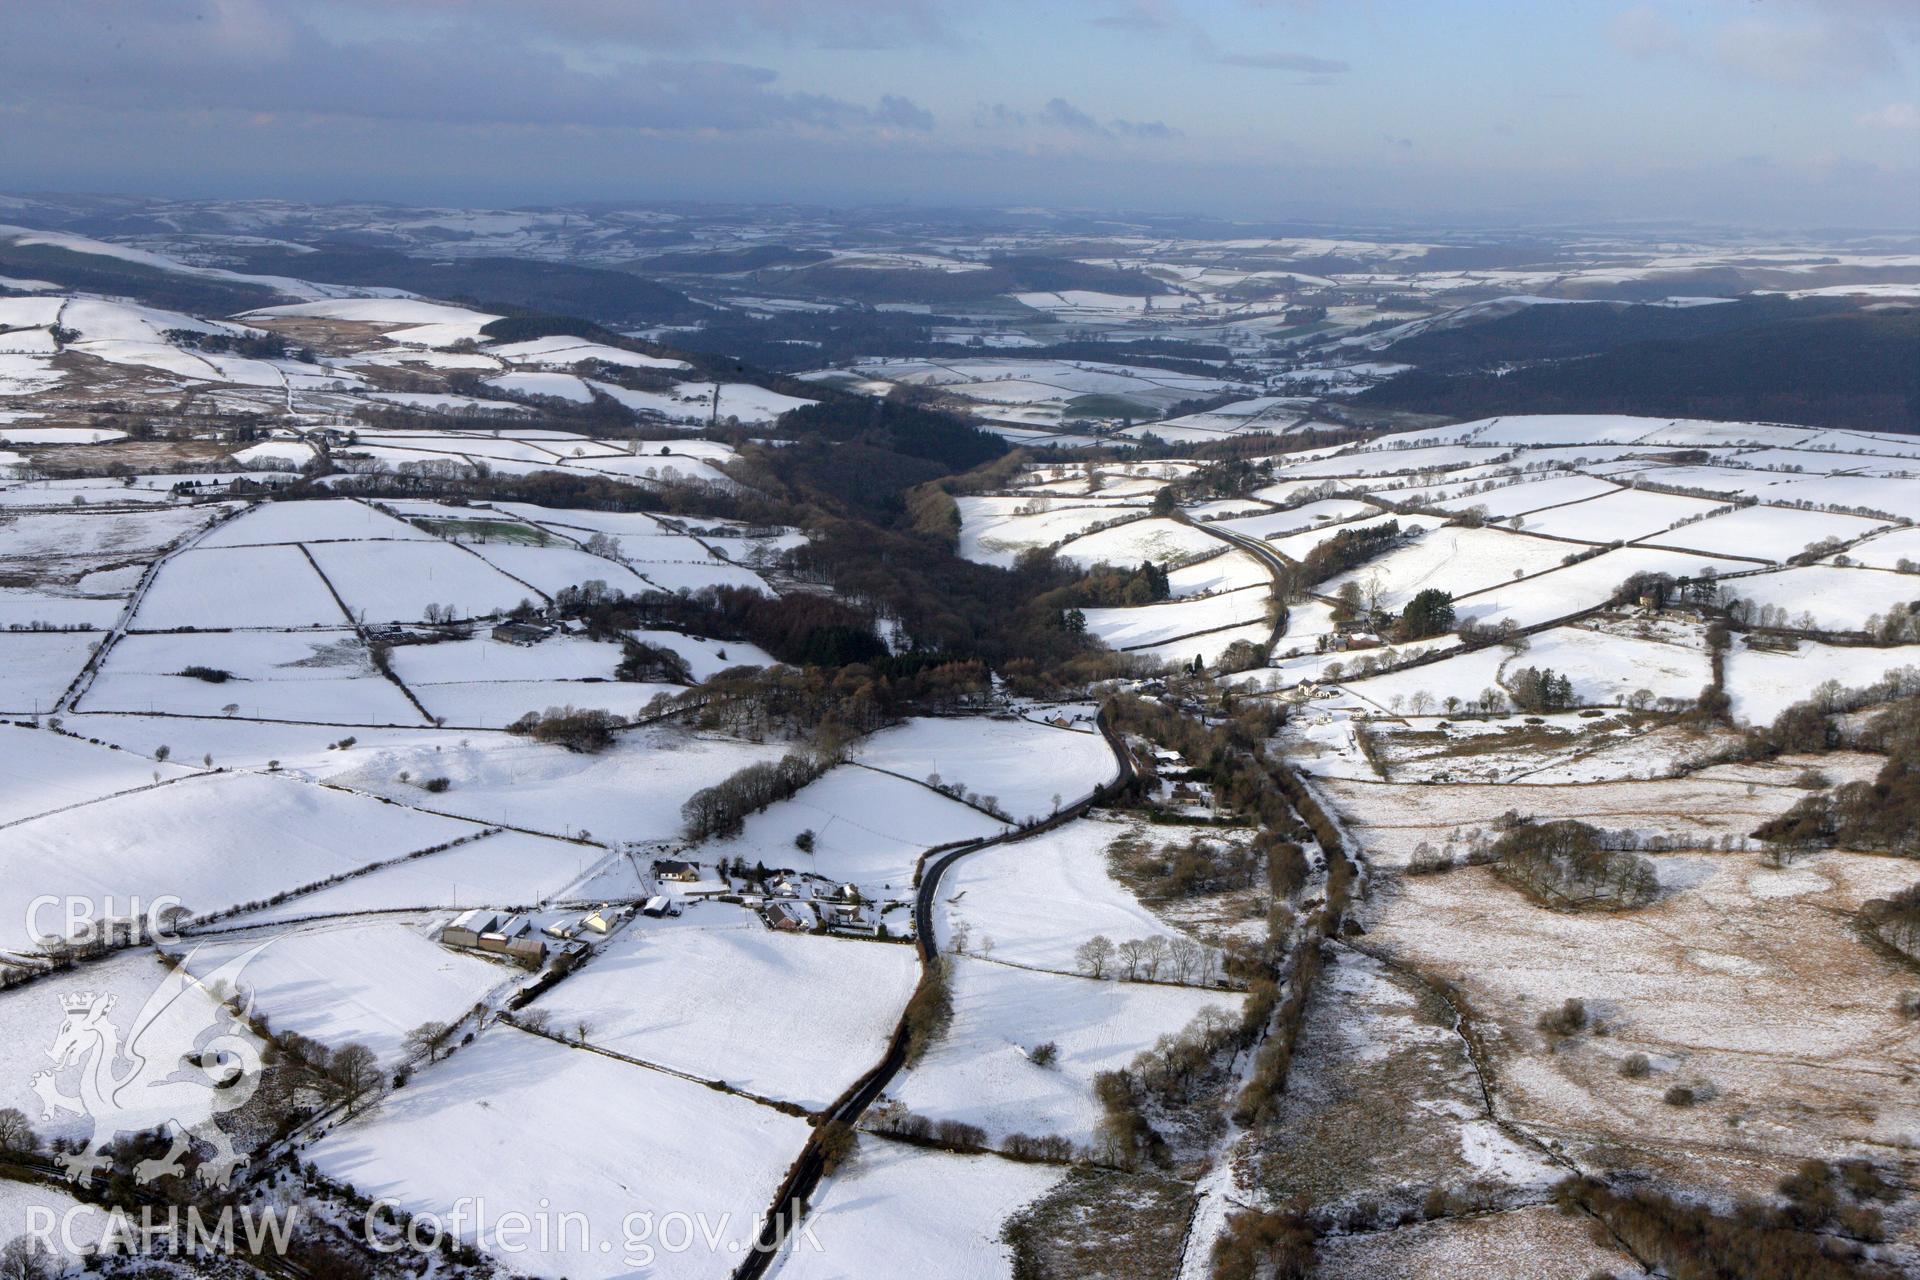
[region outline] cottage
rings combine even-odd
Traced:
[[[779,931],[801,932],[813,930],[816,921],[812,911],[803,904],[784,901],[776,901],[767,904],[764,910],[764,917],[769,927]]]
[[[697,864],[684,861],[662,859],[653,862],[653,872],[658,879],[685,883],[697,882],[701,878]]]
[[[612,918],[604,906],[585,915],[579,923],[580,930],[598,935],[606,935],[612,927]]]

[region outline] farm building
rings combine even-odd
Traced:
[[[531,923],[522,915],[506,915],[484,909],[474,909],[463,913],[443,929],[440,940],[442,944],[506,955],[523,963],[537,965],[546,959],[546,944],[534,936]]]
[[[444,928],[441,935],[441,942],[446,945],[474,948],[480,947],[482,934],[496,930],[500,922],[499,913],[476,907],[462,913]]]
[[[496,641],[525,646],[537,644],[552,635],[552,628],[538,624],[514,621],[498,624],[491,629],[491,638]]]

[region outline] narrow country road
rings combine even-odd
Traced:
[[[763,1224],[759,1246],[750,1251],[734,1273],[734,1280],[755,1280],[766,1275],[779,1251],[779,1242],[798,1222],[824,1174],[824,1155],[817,1140],[820,1130],[833,1121],[854,1126],[905,1065],[908,1038],[904,1012],[881,1060],[829,1106],[775,1196]],[[1082,816],[1131,784],[1136,770],[1128,750],[1103,707],[1097,724],[1116,760],[1117,772],[1113,779],[1079,801],[1037,824],[957,847],[928,862],[923,869],[913,905],[916,942],[923,968],[937,957],[933,923],[933,904],[944,872],[958,859],[986,848],[1018,842],[1055,829]]]

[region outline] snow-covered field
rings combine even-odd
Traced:
[[[1920,528],[1907,527],[1892,530],[1873,537],[1852,547],[1845,553],[1855,562],[1864,566],[1887,569],[1897,569],[1903,560],[1920,565]]]
[[[1577,703],[1618,705],[1636,691],[1645,690],[1657,698],[1692,700],[1711,683],[1711,665],[1699,637],[1682,637],[1682,643],[1584,626],[1567,626],[1531,636],[1526,650],[1506,663],[1506,676],[1526,667],[1547,668],[1571,678]]]
[[[286,929],[268,929],[208,942],[187,941],[173,946],[193,973],[205,979],[229,961],[267,942],[247,963],[240,983],[277,1032],[296,1031],[336,1049],[350,1042],[366,1045],[387,1065],[404,1059],[406,1033],[426,1022],[456,1023],[476,1001],[515,976],[515,970],[428,941],[425,922],[389,918],[308,923]]]
[[[395,673],[410,687],[454,682],[610,679],[622,653],[618,644],[559,634],[534,645],[517,645],[481,636],[438,643],[397,646],[389,661]]]
[[[1755,648],[1736,642],[1727,655],[1727,685],[1736,718],[1746,723],[1766,725],[1790,705],[1810,699],[1820,685],[1831,679],[1847,690],[1872,685],[1888,673],[1904,668],[1920,668],[1920,646],[1870,647],[1824,645],[1812,640],[1799,640],[1791,651]]]
[[[921,855],[934,846],[1001,834],[1007,824],[975,808],[940,794],[924,784],[850,764],[835,768],[791,798],[747,818],[742,834],[701,846],[702,859],[743,858],[748,862],[812,872],[839,882],[852,882],[871,895],[904,896]],[[794,839],[804,831],[815,833],[812,853],[798,850]]]
[[[922,1061],[897,1079],[889,1093],[917,1114],[981,1125],[995,1141],[1013,1133],[1066,1136],[1078,1146],[1092,1143],[1102,1114],[1091,1088],[1095,1074],[1124,1066],[1163,1035],[1178,1034],[1209,1004],[1235,1016],[1242,998],[1236,993],[1065,976],[962,956],[950,960],[954,1017],[950,1031],[930,1048]],[[1056,1065],[1044,1068],[1028,1059],[1032,1048],[1047,1041],[1058,1045]]]
[[[152,998],[180,1000],[179,1017],[169,1016],[151,1024],[141,1048],[157,1060],[171,1060],[192,1050],[196,1038],[216,1026],[231,1028],[201,986],[183,980],[169,983],[169,972],[150,949],[135,949],[0,994],[0,1038],[9,1048],[13,1069],[0,1074],[0,1106],[21,1110],[43,1140],[88,1137],[93,1117],[61,1110],[48,1114],[35,1090],[34,1072],[43,1069],[53,1072],[56,1085],[69,1097],[78,1093],[85,1062],[57,1065],[50,1056],[67,1015],[63,1000],[105,996],[113,1000],[108,1020],[124,1042]],[[178,1119],[190,1125],[210,1114],[210,1105],[193,1105],[199,1100],[189,1096]],[[0,1189],[16,1188],[22,1184],[0,1180]],[[214,1096],[210,1088],[202,1096],[210,1104]]]
[[[1381,605],[1397,611],[1422,590],[1439,589],[1457,597],[1523,577],[1556,569],[1575,548],[1565,543],[1495,529],[1451,526],[1428,530],[1404,546],[1324,583],[1326,594],[1333,594],[1349,580],[1368,588],[1379,587]]]
[[[196,776],[47,815],[0,830],[0,864],[21,869],[0,888],[0,947],[17,952],[32,952],[27,910],[34,899],[46,894],[124,905],[130,896],[146,902],[172,895],[195,913],[215,911],[451,840],[473,830],[468,824],[288,779],[242,773]]]
[[[1352,499],[1336,498],[1306,503],[1298,507],[1217,522],[1218,527],[1242,536],[1271,539],[1304,530],[1379,514],[1379,510],[1371,504]]]
[[[433,540],[422,542],[317,543],[307,547],[317,564],[356,618],[366,623],[421,621],[429,604],[451,606],[459,617],[475,617],[511,609],[524,600],[539,600],[539,591],[500,572],[471,550]]]
[[[965,559],[1009,568],[1023,551],[1066,541],[1097,525],[1128,518],[1140,510],[1139,500],[1087,498],[1065,499],[964,496],[956,499],[962,518],[959,552]],[[1130,562],[1137,565],[1140,556]]]
[[[1025,1205],[1042,1196],[1062,1179],[1062,1172],[1052,1166],[1017,1163],[989,1155],[954,1155],[862,1134],[857,1154],[814,1196],[808,1221],[819,1248],[804,1240],[775,1264],[772,1274],[780,1280],[853,1280],[857,1277],[912,1276],[920,1280],[1008,1280],[1013,1274],[1012,1249],[999,1237],[1003,1223]]]
[[[1169,595],[1175,598],[1226,591],[1267,584],[1271,576],[1263,562],[1247,552],[1231,550],[1175,569],[1168,574]]]
[[[1440,499],[1433,504],[1448,510],[1465,511],[1481,508],[1489,519],[1498,520],[1539,511],[1544,508],[1593,499],[1614,491],[1616,486],[1601,478],[1579,474],[1563,474],[1548,478],[1503,484],[1496,487]]]
[[[990,948],[993,959],[1066,973],[1079,971],[1073,952],[1088,939],[1100,934],[1115,942],[1159,936],[1174,937],[1178,932],[1159,920],[1107,872],[1105,849],[1114,839],[1133,829],[1132,824],[1100,818],[1085,818],[1030,839],[969,854],[951,865],[942,878],[934,928],[943,950],[951,941],[956,926],[965,925],[971,949]]]
[[[627,594],[643,594],[649,585],[631,570],[616,562],[565,546],[540,547],[500,543],[476,546],[472,549],[484,560],[523,583],[527,583],[546,595],[551,596],[568,587],[598,580],[611,590]]]
[[[1147,561],[1163,565],[1175,564],[1215,552],[1219,546],[1218,540],[1203,531],[1164,518],[1151,518],[1131,522],[1071,539],[1057,550],[1058,558],[1085,568],[1101,562],[1131,567]]]
[[[860,744],[855,759],[862,764],[924,782],[935,775],[943,785],[960,785],[972,794],[991,798],[1017,821],[1048,816],[1060,806],[1077,801],[1114,777],[1117,767],[1104,738],[1095,732],[1053,728],[1026,720],[971,718],[923,718],[877,733]]]
[[[772,931],[750,911],[718,902],[692,905],[679,919],[637,919],[600,950],[591,963],[536,1004],[560,1031],[588,1022],[588,1044],[815,1110],[826,1105],[880,1058],[919,975],[915,952],[907,945]]]
[[[248,922],[297,922],[316,917],[399,910],[463,909],[476,906],[527,907],[553,899],[594,874],[595,869],[624,860],[600,847],[512,831],[497,831],[427,856],[406,859],[313,891],[288,898],[283,904],[243,915]]]
[[[260,546],[213,550],[191,549],[169,558],[143,598],[133,620],[134,629],[158,631],[188,626],[206,629],[340,627],[349,621],[299,546]]]
[[[1725,584],[1725,594],[1731,598],[1748,601],[1756,607],[1771,607],[1781,612],[1788,625],[1811,625],[1825,630],[1862,631],[1871,618],[1920,599],[1920,577],[1889,571],[1818,564],[1791,568],[1736,579]]]
[[[432,541],[431,536],[366,504],[347,500],[265,502],[238,516],[207,535],[198,545],[203,548],[234,547],[273,543],[343,541],[365,539],[389,539]]]
[[[1698,577],[1707,567],[1723,574],[1741,567],[1741,562],[1695,554],[1626,547],[1533,577],[1482,589],[1455,602],[1458,617],[1493,626],[1511,619],[1517,626],[1532,626],[1605,604],[1624,580],[1639,572],[1667,573],[1676,577]]]
[[[0,726],[0,824],[11,824],[28,817],[151,785],[156,770],[165,778],[178,778],[189,772],[184,765],[176,763],[161,764],[137,754],[97,746],[67,734],[15,726]]]
[[[1165,645],[1185,637],[1201,639],[1205,633],[1218,632],[1225,628],[1250,627],[1254,635],[1263,639],[1267,630],[1265,623],[1270,593],[1260,585],[1215,595],[1130,607],[1083,609],[1087,631],[1114,649],[1136,650]]]
[[[480,822],[498,823],[564,836],[589,831],[602,840],[671,840],[681,828],[680,806],[689,795],[757,761],[779,758],[783,748],[661,730],[625,733],[609,751],[591,756],[523,738],[481,731],[454,731],[368,746],[315,763],[321,780],[377,795],[396,797]],[[404,773],[416,779],[447,776],[450,786],[446,792],[428,797],[399,776]]]
[[[1681,521],[1702,517],[1719,510],[1724,504],[1710,500],[1649,491],[1627,489],[1519,517],[1522,528],[1548,535],[1598,543],[1641,540],[1660,541],[1658,535]]]
[[[38,714],[51,709],[63,691],[83,667],[101,636],[91,632],[21,632],[0,634],[0,710],[16,713]]]
[[[1850,542],[1885,527],[1884,522],[1830,512],[1808,511],[1792,508],[1758,506],[1745,508],[1649,536],[1643,541],[1658,545],[1730,556],[1759,558],[1779,562],[1806,550],[1810,546],[1832,538]],[[1862,551],[1875,545],[1870,541]]]
[[[408,1212],[448,1215],[464,1197],[483,1199],[488,1220],[462,1234],[525,1275],[603,1280],[640,1274],[664,1280],[706,1280],[729,1273],[738,1256],[726,1246],[749,1241],[788,1165],[807,1140],[807,1121],[675,1077],[497,1025],[352,1122],[333,1129],[305,1153],[329,1176],[352,1184],[364,1195],[393,1198]],[[639,1238],[638,1215],[649,1214],[648,1228],[673,1214],[701,1215],[723,1233],[713,1250],[671,1251],[671,1237]],[[551,1225],[547,1236],[498,1233],[504,1215],[518,1212]]]
[[[79,704],[86,711],[150,713],[204,717],[227,716],[331,724],[420,724],[423,717],[398,687],[378,673],[366,647],[350,629],[328,631],[129,634],[113,646]],[[214,681],[184,674],[190,666],[228,673],[229,679]]]

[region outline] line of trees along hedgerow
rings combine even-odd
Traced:
[[[1247,706],[1216,723],[1203,722],[1161,703],[1124,695],[1109,702],[1113,726],[1177,753],[1220,801],[1256,827],[1251,843],[1267,864],[1270,894],[1267,937],[1258,944],[1244,942],[1227,947],[1223,968],[1248,986],[1242,1016],[1148,1054],[1124,1070],[1103,1073],[1094,1084],[1104,1112],[1101,1134],[1106,1158],[1128,1166],[1167,1161],[1166,1143],[1147,1117],[1193,1101],[1192,1081],[1213,1054],[1257,1046],[1252,1070],[1231,1105],[1235,1121],[1249,1127],[1268,1125],[1277,1118],[1308,1002],[1321,967],[1321,946],[1341,932],[1359,874],[1337,827],[1302,781],[1265,747],[1284,712],[1266,705]],[[1213,1274],[1223,1280],[1266,1274],[1303,1275],[1312,1262],[1312,1230],[1299,1214],[1243,1212],[1234,1214],[1212,1258]],[[1327,865],[1322,897],[1301,901],[1312,871],[1302,843],[1309,837],[1319,845]]]

